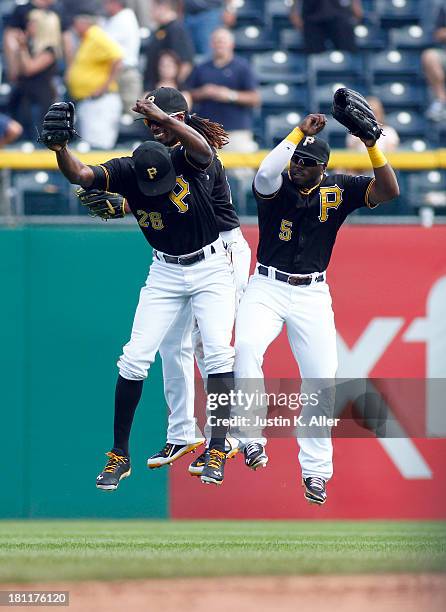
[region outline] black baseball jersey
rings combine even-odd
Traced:
[[[363,206],[371,206],[368,200],[370,189],[374,179],[370,177],[339,174],[324,177],[320,184],[311,190],[299,191],[289,177],[288,172],[283,172],[283,186],[274,194],[265,197],[254,190],[254,194],[258,204],[259,230],[259,244],[257,254],[257,261],[266,266],[272,266],[282,271],[292,274],[306,274],[323,271],[327,269],[338,231],[348,214]]]
[[[178,146],[170,149],[171,159],[177,175],[176,185],[170,193],[154,197],[145,196],[138,188],[132,157],[115,158],[97,166],[92,166],[95,178],[91,187],[122,194],[127,200],[129,206],[148,242],[156,249],[171,255],[180,255],[194,252],[217,239],[219,234],[219,229],[211,200],[211,194],[214,188],[214,184],[209,173],[209,168],[204,170],[190,161],[183,146]]]
[[[210,177],[212,189],[211,196],[213,209],[217,219],[217,224],[219,232],[229,231],[241,225],[233,204],[231,193],[226,174],[220,159],[214,154],[214,159],[207,171]]]

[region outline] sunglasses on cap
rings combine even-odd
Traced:
[[[311,158],[306,157],[302,157],[295,155],[293,155],[292,160],[296,165],[300,166],[311,167],[315,167],[322,164],[316,160]]]
[[[160,125],[155,121],[154,121],[141,117],[142,118],[138,118],[134,119],[135,123],[136,121],[140,121],[142,120],[144,124],[145,125],[150,128],[150,125]],[[182,114],[186,111],[178,111],[180,112],[170,113],[169,115],[170,117],[174,117]]]

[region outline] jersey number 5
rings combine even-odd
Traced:
[[[186,196],[189,195],[190,191],[189,183],[181,175],[176,178],[176,184],[172,191],[170,192],[169,197],[173,204],[177,206],[179,212],[183,213],[187,212],[189,204],[185,200]]]
[[[290,241],[292,236],[292,228],[293,222],[288,220],[282,219],[280,228],[279,239],[283,241]]]

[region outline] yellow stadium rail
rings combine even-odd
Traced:
[[[56,159],[53,152],[42,150],[35,151],[28,153],[17,150],[1,150],[0,155],[0,169],[25,170],[34,170],[38,169],[47,170],[57,169]],[[402,170],[426,170],[440,168],[446,168],[446,149],[438,149],[422,152],[401,151],[386,155],[394,168]],[[355,153],[345,150],[332,150],[329,167],[355,169],[361,169],[369,167],[370,163],[366,153]],[[261,151],[251,154],[221,153],[221,159],[227,169],[242,167],[258,168],[268,151]],[[125,156],[130,154],[130,150],[116,150],[114,151],[95,151],[84,154],[73,151],[84,163],[94,165],[105,161],[113,157]]]

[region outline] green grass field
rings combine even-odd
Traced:
[[[171,521],[58,521],[0,522],[0,582],[140,578],[193,576],[327,574],[407,572],[446,572],[446,522],[316,521],[276,521],[224,521],[177,522]]]

